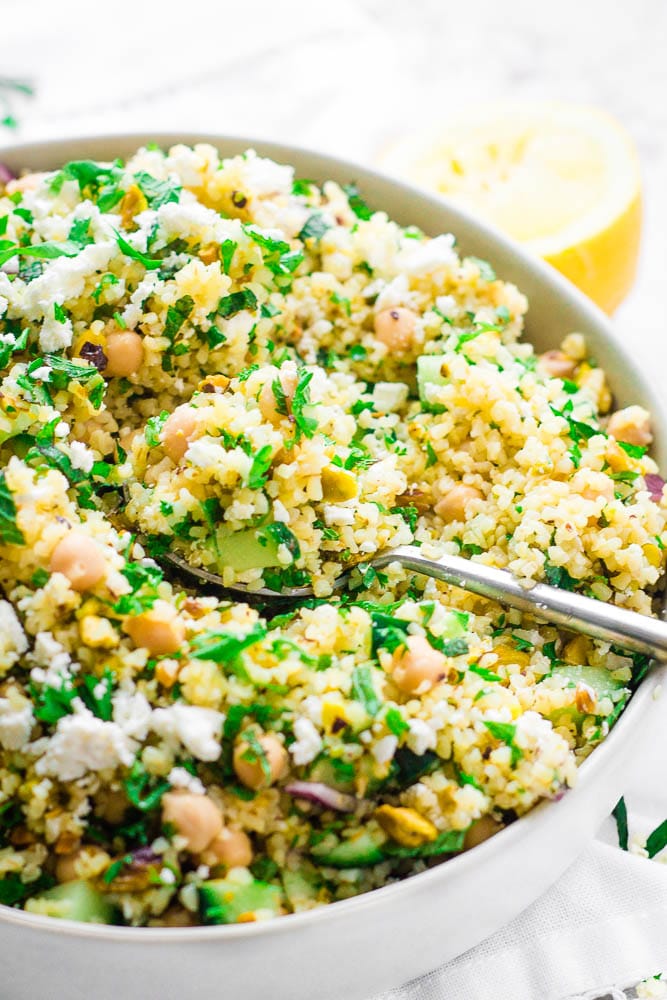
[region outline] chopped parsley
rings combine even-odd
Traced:
[[[273,459],[273,450],[272,445],[268,444],[264,446],[254,455],[247,482],[248,487],[252,490],[259,490],[265,485],[267,478]]]
[[[367,665],[358,665],[353,669],[351,692],[353,698],[362,704],[368,715],[373,716],[377,715],[382,706],[382,702],[375,689],[373,682],[373,668]]]
[[[228,318],[245,309],[252,310],[257,306],[257,299],[253,291],[249,287],[242,290],[231,294],[220,299],[217,309],[218,314],[224,318]]]
[[[506,744],[511,749],[511,764],[513,768],[523,756],[523,751],[515,744],[516,725],[512,723],[508,723],[484,720],[484,724],[493,737]]]
[[[305,242],[310,239],[319,242],[323,234],[330,228],[330,224],[325,220],[321,212],[313,212],[309,217],[299,233],[298,238]]]
[[[24,545],[25,541],[23,534],[17,524],[17,511],[13,496],[7,484],[4,471],[0,470],[0,541],[5,544]]]

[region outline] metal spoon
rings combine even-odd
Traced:
[[[568,630],[579,632],[661,660],[667,660],[667,623],[578,594],[541,583],[526,587],[507,571],[450,555],[444,555],[436,560],[425,557],[418,547],[407,545],[388,550],[366,562],[374,568],[379,569],[397,562],[410,570],[532,614],[539,618]],[[159,558],[180,572],[221,589],[241,593],[247,597],[261,597],[266,601],[282,602],[313,597],[312,587],[294,587],[278,592],[265,588],[250,590],[242,584],[227,586],[218,575],[193,566],[172,553],[166,552]],[[334,589],[341,589],[348,581],[352,570],[346,570],[335,580]]]

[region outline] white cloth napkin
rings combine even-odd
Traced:
[[[376,1000],[560,1000],[584,994],[602,998],[612,986],[625,988],[667,969],[667,867],[623,852],[597,840],[545,896],[536,902],[509,925],[473,949],[424,978],[385,994]]]
[[[369,159],[397,130],[432,121],[441,102],[542,94],[550,68],[533,53],[549,47],[549,36],[540,34],[540,45],[523,37],[534,11],[530,0],[478,0],[474,5],[450,7],[439,0],[415,0],[410,4],[385,4],[385,0],[255,0],[250,10],[228,0],[199,0],[194,17],[171,6],[116,0],[111,19],[123,32],[106,31],[97,18],[83,17],[79,0],[0,0],[3,12],[0,76],[29,77],[38,89],[34,101],[16,100],[14,110],[23,123],[18,136],[0,128],[0,148],[11,141],[110,131],[203,130],[286,140],[361,160]],[[619,851],[608,823],[599,838],[544,897],[487,941],[433,973],[375,1000],[560,1000],[575,996],[618,998],[608,987],[626,988],[667,968],[667,867]],[[667,816],[667,795],[659,763],[667,758],[667,736],[628,788],[631,826],[646,832]],[[665,354],[664,338],[649,338],[656,322],[648,304],[635,296],[627,310],[638,350],[658,371]],[[595,22],[597,44],[613,49],[614,38],[600,35],[600,26],[614,13],[603,0],[592,0],[586,11]],[[563,61],[578,39],[568,28],[566,42],[551,47],[559,83],[564,78]],[[593,87],[588,36],[580,32],[587,82]],[[600,91],[587,97],[605,103],[611,78],[600,78]],[[659,0],[641,0],[656,13],[665,14]],[[572,0],[577,24],[583,15],[580,4]],[[618,75],[624,100],[628,93],[624,75]],[[656,48],[655,71],[665,63]],[[522,13],[513,27],[510,9]],[[645,12],[648,32],[656,18]],[[649,53],[642,47],[642,69]],[[651,96],[661,88],[648,83]]]

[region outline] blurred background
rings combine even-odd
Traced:
[[[198,129],[285,140],[373,164],[390,142],[435,123],[462,106],[509,99],[562,100],[595,105],[614,115],[627,129],[639,149],[644,186],[645,208],[641,261],[635,286],[616,316],[617,333],[632,340],[639,359],[658,383],[667,365],[664,315],[659,306],[666,263],[667,85],[667,4],[662,0],[566,0],[540,5],[531,0],[477,0],[464,4],[443,0],[335,0],[257,0],[250,6],[222,0],[201,0],[191,5],[156,4],[130,0],[94,7],[72,0],[0,0],[2,47],[0,77],[27,82],[35,88],[34,98],[5,89],[10,105],[0,115],[16,120],[16,128],[0,127],[0,145],[25,139],[116,130]]]

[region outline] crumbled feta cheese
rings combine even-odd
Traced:
[[[379,382],[375,384],[373,391],[373,400],[376,407],[379,411],[385,413],[392,412],[400,408],[407,401],[409,389],[407,385],[399,382]]]
[[[33,370],[30,377],[35,380],[40,381],[48,380],[50,378],[52,369],[47,365],[43,365]]]
[[[221,752],[221,733],[224,716],[215,710],[201,707],[182,704],[175,704],[167,708],[156,709],[153,713],[151,723],[153,730],[167,740],[179,742],[197,759],[205,761],[217,760]]]
[[[31,730],[34,722],[31,704],[26,703],[17,709],[9,698],[0,698],[0,745],[6,750],[21,750],[29,740]]]
[[[185,767],[174,767],[170,772],[167,779],[172,787],[184,789],[194,794],[205,794],[205,788],[203,784],[197,776],[192,774]]]
[[[149,702],[141,692],[135,691],[134,692],[121,689],[115,693],[112,700],[113,710],[113,720],[131,740],[144,741],[150,729],[151,718],[153,710]]]
[[[272,160],[260,157],[253,151],[248,151],[242,165],[242,176],[249,193],[260,197],[280,193],[289,194],[292,189],[294,170],[291,166],[277,164]]]
[[[405,247],[397,256],[397,265],[408,274],[417,276],[426,275],[442,268],[449,268],[456,265],[458,260],[454,247],[454,236],[450,234],[444,234],[424,242],[409,241],[411,245]]]
[[[310,719],[302,717],[296,720],[293,727],[296,740],[291,745],[289,749],[295,764],[299,766],[310,763],[321,751],[323,744],[320,736]]]
[[[74,713],[58,720],[56,731],[49,741],[45,752],[36,763],[35,770],[38,775],[53,775],[61,781],[70,781],[83,777],[87,772],[114,769],[119,765],[130,766],[134,759],[134,750],[127,737],[116,723],[101,720],[88,710],[78,698],[73,701]]]
[[[71,661],[70,655],[60,643],[48,632],[39,632],[36,637],[32,653],[32,660],[38,665],[31,670],[30,676],[33,681],[53,687],[60,688],[63,682],[71,677],[71,673],[75,668]]]
[[[94,457],[91,451],[82,442],[74,441],[69,444],[69,450],[70,460],[73,467],[82,471],[87,474],[91,472],[94,464]]]
[[[12,606],[7,601],[0,601],[0,675],[12,667],[22,653],[28,649],[28,643],[20,622]]]
[[[425,722],[420,719],[411,719],[408,724],[409,731],[406,737],[407,744],[412,751],[419,756],[423,755],[426,751],[434,748],[436,744],[436,735],[432,728]]]
[[[50,316],[46,316],[42,325],[39,338],[39,344],[42,351],[46,353],[52,353],[65,348],[71,345],[73,337],[73,329],[71,321],[67,318],[63,323]]]
[[[171,885],[175,883],[176,879],[175,873],[171,869],[167,868],[163,868],[160,872],[159,876],[162,883],[167,885]]]
[[[381,739],[373,746],[371,751],[374,757],[379,764],[383,764],[392,759],[399,743],[396,735],[390,734]]]
[[[202,468],[207,468],[217,465],[220,461],[224,454],[219,440],[208,436],[205,436],[192,442],[188,448],[185,457],[188,462],[193,465]]]
[[[404,274],[400,274],[382,287],[377,297],[374,308],[376,313],[386,309],[401,306],[411,305],[411,295],[409,289],[407,278]]]
[[[354,523],[355,517],[355,511],[351,508],[347,508],[339,505],[329,504],[323,504],[323,511],[325,523],[329,526],[340,525],[350,525]]]
[[[273,502],[273,510],[274,520],[285,524],[289,523],[290,517],[289,513],[285,506],[277,498]]]

